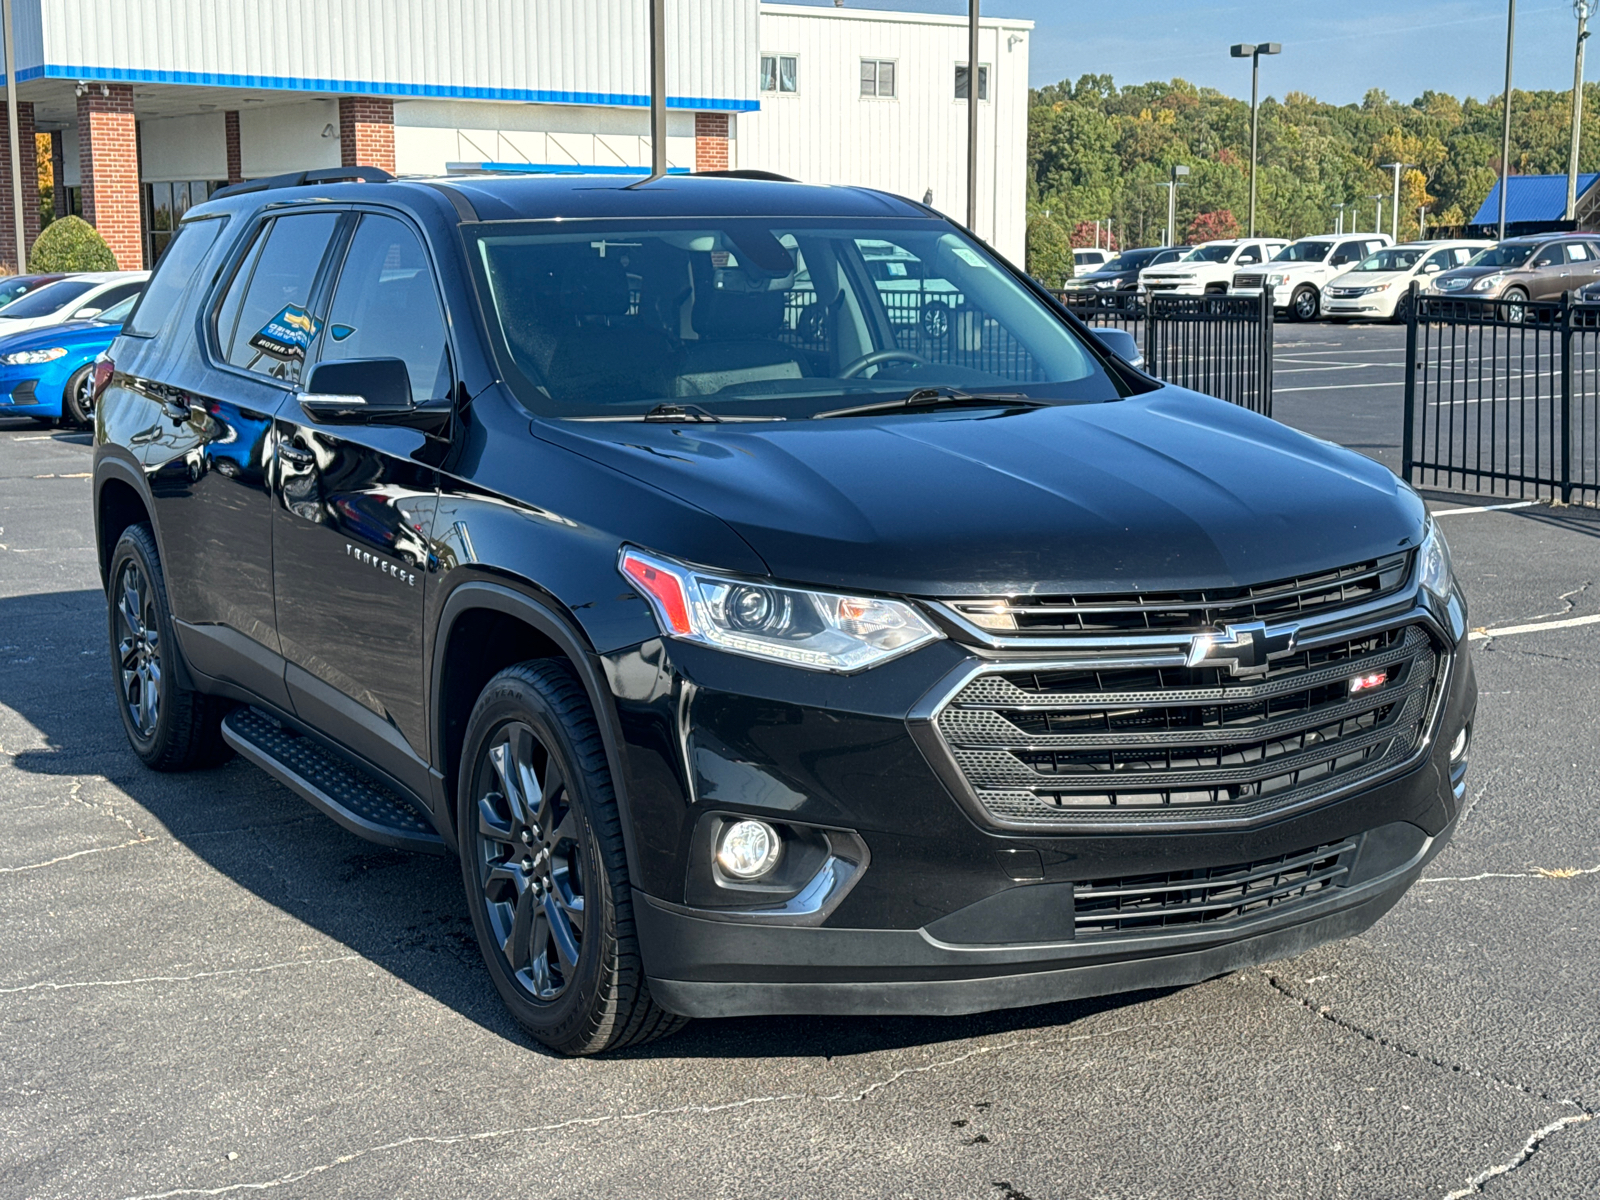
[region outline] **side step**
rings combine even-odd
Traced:
[[[449,849],[428,820],[401,796],[327,752],[313,740],[285,728],[261,710],[243,706],[225,716],[221,729],[224,739],[237,753],[287,786],[352,833],[376,843],[407,851],[445,855]]]

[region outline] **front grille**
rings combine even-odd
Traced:
[[[1233,277],[1233,286],[1243,289],[1250,288],[1260,288],[1263,284],[1264,276],[1259,274],[1240,274]]]
[[[996,821],[1015,826],[1239,819],[1289,807],[1376,777],[1411,758],[1422,743],[1442,659],[1421,625],[1406,625],[1292,652],[1272,662],[1265,673],[1239,680],[1221,668],[1172,667],[996,669],[971,680],[939,713],[935,727],[979,802]],[[1351,680],[1382,676],[1380,684],[1352,693]]]
[[[1090,881],[1074,885],[1075,932],[1078,939],[1155,933],[1175,929],[1222,925],[1297,905],[1343,883],[1350,869],[1356,843],[1346,841],[1243,864]]]
[[[1229,623],[1299,619],[1397,594],[1409,579],[1409,550],[1335,569],[1254,586],[1165,593],[1160,592],[1077,596],[1015,596],[998,599],[964,599],[948,602],[952,609],[981,628],[1010,635],[1054,636],[1090,633],[1205,632]]]

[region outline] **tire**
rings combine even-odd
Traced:
[[[78,369],[67,381],[63,388],[62,399],[62,421],[80,429],[93,427],[94,421],[93,395],[94,365],[90,363]]]
[[[1530,297],[1527,292],[1520,288],[1513,287],[1507,290],[1501,297],[1503,304],[1500,311],[1504,314],[1505,319],[1511,323],[1518,324],[1523,323],[1529,316],[1527,306]]]
[[[1398,299],[1390,319],[1392,323],[1403,325],[1408,323],[1412,302],[1409,294]]]
[[[1320,313],[1320,295],[1316,288],[1304,285],[1293,294],[1289,309],[1292,319],[1298,322],[1307,322],[1315,320]]]
[[[599,731],[585,692],[569,664],[559,659],[539,659],[505,669],[488,681],[473,710],[465,734],[458,787],[457,814],[463,880],[479,946],[495,986],[513,1017],[534,1038],[563,1055],[590,1055],[648,1042],[679,1030],[687,1021],[658,1007],[650,996],[637,940],[619,813]]]
[[[120,715],[134,753],[151,769],[170,772],[215,765],[233,753],[222,738],[219,725],[229,706],[223,701],[180,686],[174,666],[178,651],[164,577],[153,533],[147,524],[130,525],[115,545],[108,574],[108,612],[110,660]]]

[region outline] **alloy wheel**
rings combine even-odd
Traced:
[[[585,926],[585,891],[579,845],[581,823],[559,763],[527,723],[512,721],[500,729],[479,762],[476,782],[478,879],[493,940],[511,977],[532,998],[544,1003],[558,999],[576,977]]]
[[[122,566],[115,589],[117,645],[122,698],[140,738],[153,738],[160,715],[161,647],[154,591],[147,576],[136,561],[128,560]]]
[[[1297,320],[1304,321],[1311,321],[1317,316],[1318,308],[1318,300],[1316,292],[1309,288],[1304,288],[1294,296],[1294,313]]]
[[[94,417],[94,372],[81,372],[76,381],[75,391],[76,407],[78,412],[86,422],[92,424]]]

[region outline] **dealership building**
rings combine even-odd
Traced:
[[[153,263],[183,211],[226,183],[311,168],[366,165],[406,176],[480,171],[637,173],[649,164],[648,0],[100,0],[12,0],[20,170],[24,182],[36,176],[36,134],[49,133],[58,213],[75,212],[97,226],[124,269]],[[967,27],[963,17],[736,0],[667,0],[668,161],[672,170],[762,169],[820,184],[855,183],[927,200],[958,219],[966,217]],[[980,27],[977,233],[1019,263],[1023,254],[1029,22],[988,17]],[[16,244],[8,139],[0,139],[0,265],[13,270]],[[23,216],[28,246],[37,236],[38,208],[28,202]]]

